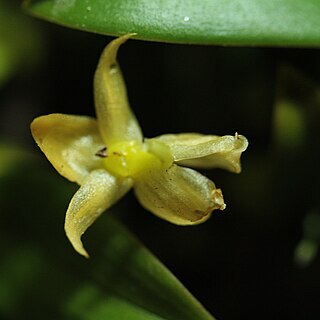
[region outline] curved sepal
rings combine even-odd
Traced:
[[[136,195],[140,202],[145,208],[161,218],[177,225],[191,225],[201,223],[207,220],[213,210],[218,209],[224,210],[225,206],[222,194],[220,189],[216,189],[215,184],[207,178],[194,170],[177,166],[174,163],[169,169],[155,170],[151,171],[142,179],[135,182],[134,188]]]
[[[103,167],[103,163],[101,158],[95,155],[104,145],[99,133],[97,122],[95,119],[85,116],[80,116],[60,114],[49,114],[51,115],[41,116],[35,119],[31,124],[31,130],[34,138],[38,145],[55,168],[60,174],[71,181],[81,184],[87,175],[93,170]]]
[[[95,107],[101,134],[105,142],[109,145],[121,141],[130,141],[134,140],[141,141],[143,139],[140,127],[128,103],[126,88],[125,84],[119,64],[117,62],[116,58],[119,47],[128,39],[135,34],[128,34],[110,42],[104,50],[100,58],[94,77],[94,89]]]
[[[97,170],[91,172],[82,185],[73,197],[70,203],[66,214],[65,225],[65,230],[68,238],[76,251],[83,256],[88,257],[88,253],[84,248],[81,239],[81,237],[84,233],[105,210],[111,206],[131,188],[132,184],[131,179],[119,179],[113,176],[104,170]]]
[[[220,168],[228,170],[232,172],[239,173],[241,170],[240,158],[243,151],[245,151],[248,145],[248,141],[244,136],[236,134],[233,136],[228,135],[224,136],[206,135],[195,133],[184,133],[180,134],[168,134],[162,135],[154,139],[159,140],[169,146],[175,161],[180,164],[196,168],[204,168],[208,169],[213,168]]]

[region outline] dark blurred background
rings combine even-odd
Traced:
[[[131,192],[111,210],[187,287],[217,319],[317,319],[320,315],[320,259],[317,253],[320,232],[319,191],[320,55],[318,49],[274,48],[249,48],[177,45],[129,40],[120,50],[119,59],[127,84],[130,102],[146,136],[151,137],[164,133],[195,132],[223,135],[238,132],[249,139],[249,147],[242,157],[243,172],[238,176],[221,170],[204,171],[224,192],[227,209],[222,212],[214,212],[210,220],[202,225],[191,227],[177,227],[159,219],[143,209]],[[49,296],[56,296],[60,282],[50,279],[50,272],[33,266],[35,253],[26,249],[30,243],[36,252],[45,251],[49,261],[62,260],[80,269],[88,262],[75,254],[64,235],[63,222],[68,202],[77,187],[58,175],[35,144],[30,134],[29,125],[33,118],[43,114],[56,113],[94,115],[92,84],[93,75],[101,51],[112,38],[73,30],[37,20],[18,12],[18,1],[13,1],[9,10],[25,23],[22,31],[15,28],[15,18],[8,22],[16,35],[34,32],[34,48],[28,56],[22,47],[16,69],[1,82],[0,93],[0,199],[0,235],[2,256],[0,263],[0,317],[13,319],[17,308],[12,301],[3,302],[6,295],[1,290],[12,290],[12,283],[27,288],[17,277],[21,271],[36,275],[40,292],[48,280],[51,284]],[[34,318],[51,305],[43,302],[39,293],[20,303],[27,317]],[[92,255],[95,255],[95,234],[108,216],[108,212],[90,228],[83,239]],[[12,262],[19,270],[12,270]]]

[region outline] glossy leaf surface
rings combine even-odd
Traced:
[[[94,265],[92,272],[94,281],[114,295],[130,305],[134,305],[153,314],[168,320],[182,319],[189,320],[197,319],[202,320],[210,320],[214,319],[168,270],[138,241],[121,224],[108,216],[106,223],[98,225],[100,238],[103,233],[104,244],[99,247],[92,255],[92,261]]]
[[[53,22],[81,30],[110,35],[118,35],[136,31],[138,39],[179,43],[242,45],[320,46],[320,2],[316,0],[223,0],[204,0],[200,1],[188,0],[157,0],[153,1],[145,0],[88,0],[84,1],[66,0],[31,0],[25,2],[25,7],[33,14]]]

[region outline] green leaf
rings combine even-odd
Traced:
[[[0,226],[0,249],[2,256],[0,263],[0,288],[5,289],[0,294],[0,318],[20,319],[24,318],[43,319],[116,320],[120,319],[133,320],[175,320],[179,319],[190,320],[213,320],[213,318],[191,294],[123,225],[111,216],[119,214],[119,206],[113,207],[89,230],[85,240],[90,248],[91,259],[84,259],[74,252],[63,231],[63,218],[66,206],[74,190],[74,185],[61,178],[54,172],[50,173],[50,168],[45,159],[41,162],[30,156],[24,156],[25,151],[15,148],[10,149],[0,145],[0,159],[5,160],[0,181],[0,210],[2,222]],[[9,165],[9,159],[16,161]]]
[[[74,294],[68,302],[66,309],[68,316],[79,319],[110,320],[118,320],[120,317],[127,320],[159,320],[163,319],[135,305],[111,295],[106,296],[98,287],[89,283],[83,285],[74,292]]]
[[[98,233],[102,236],[99,242],[105,245],[97,247],[97,239],[94,244],[97,251],[92,253],[92,262],[94,266],[92,270],[92,276],[95,282],[120,299],[124,303],[145,309],[154,314],[165,319],[172,320],[178,319],[191,320],[214,319],[203,307],[169,271],[138,241],[118,222],[108,216],[105,220],[105,224],[97,224],[102,230]]]
[[[320,46],[320,0],[203,0],[199,1],[191,0],[88,0],[84,1],[66,0],[29,0],[25,2],[25,7],[33,14],[53,22],[81,30],[110,35],[118,35],[130,32],[136,32],[138,39],[179,43],[240,45],[271,45],[294,46]]]

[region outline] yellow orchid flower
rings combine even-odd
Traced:
[[[191,225],[201,223],[208,219],[212,211],[216,209],[224,210],[225,206],[221,190],[216,188],[213,182],[195,170],[184,167],[222,168],[236,173],[240,172],[240,155],[247,147],[248,143],[245,137],[237,134],[233,136],[218,136],[193,133],[163,135],[152,139],[144,139],[139,125],[128,103],[125,84],[116,58],[118,47],[134,34],[128,34],[112,41],[103,51],[94,76],[94,94],[97,120],[90,117],[59,114],[52,114],[36,118],[31,125],[32,134],[35,140],[48,159],[61,175],[81,186],[71,200],[66,214],[65,227],[66,234],[76,251],[82,255],[88,257],[81,240],[83,234],[103,212],[116,202],[132,187],[139,201],[145,208],[161,218],[177,225]]]

